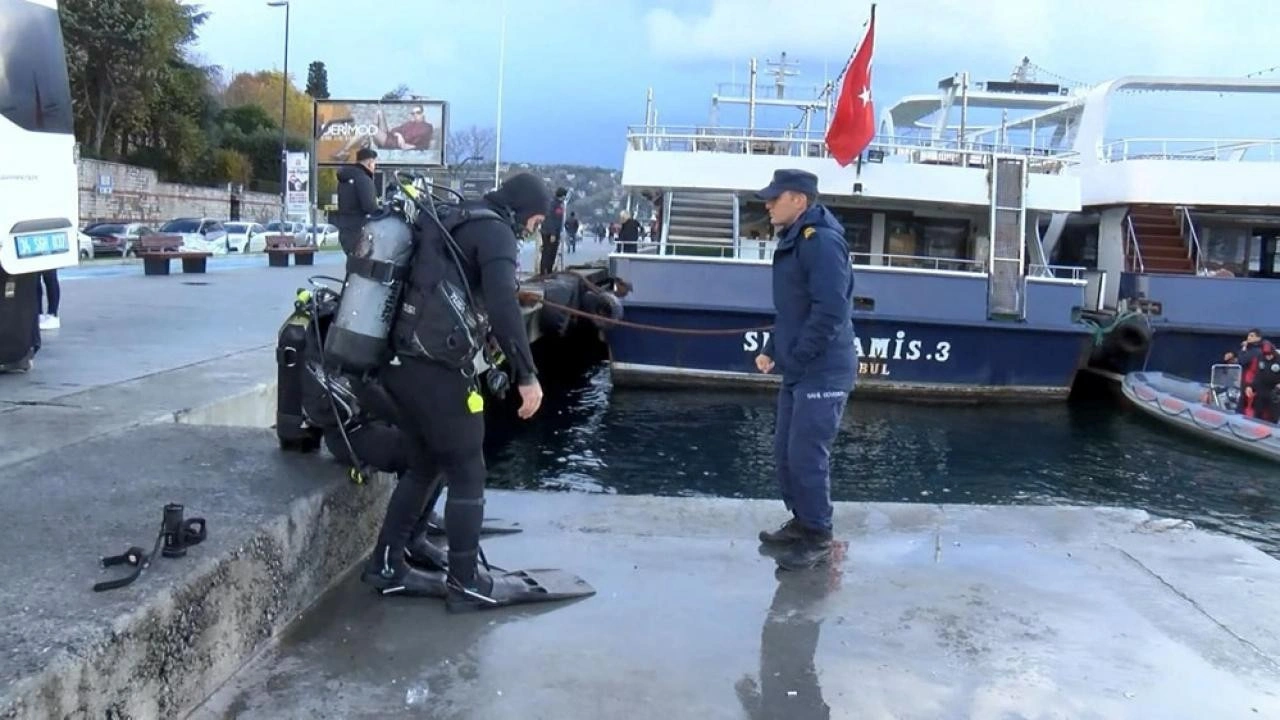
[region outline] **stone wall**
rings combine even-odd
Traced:
[[[225,221],[233,218],[233,199],[238,201],[238,219],[267,222],[279,217],[280,199],[278,195],[253,192],[232,193],[227,187],[202,187],[161,182],[153,169],[90,159],[81,159],[79,166],[79,193],[81,226],[98,221],[121,221],[160,224],[179,217],[206,217]]]

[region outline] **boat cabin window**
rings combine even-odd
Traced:
[[[864,210],[845,208],[828,205],[828,209],[833,213],[845,228],[845,238],[855,263],[866,264],[868,255],[871,251],[872,213]]]
[[[969,219],[924,217],[906,213],[891,213],[886,215],[885,232],[885,254],[898,257],[889,259],[890,266],[967,270],[973,255],[973,241],[972,224]],[[941,263],[928,258],[961,261],[953,264]]]
[[[1204,256],[1201,262],[1206,270],[1221,274],[1229,273],[1236,277],[1251,277],[1274,278],[1280,277],[1280,228],[1254,228],[1222,224],[1206,223],[1202,225],[1196,224]]]
[[[1068,224],[1064,228],[1054,249],[1051,264],[1063,266],[1082,267],[1092,270],[1097,269],[1098,245],[1098,229],[1095,225],[1075,224]],[[1048,222],[1042,222],[1040,226],[1041,238],[1048,233]]]

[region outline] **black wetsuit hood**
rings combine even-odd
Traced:
[[[551,193],[544,181],[530,173],[520,173],[508,179],[497,189],[486,194],[485,199],[494,204],[509,210],[513,213],[516,225],[523,227],[531,216],[546,213],[552,198]]]

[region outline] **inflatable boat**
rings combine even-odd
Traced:
[[[1203,438],[1276,461],[1280,461],[1280,426],[1241,415],[1236,410],[1239,399],[1239,365],[1220,365],[1214,367],[1210,383],[1199,383],[1165,373],[1140,371],[1125,374],[1122,384],[1122,392],[1138,409],[1160,421],[1186,430]]]

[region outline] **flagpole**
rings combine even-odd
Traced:
[[[844,67],[833,83],[833,87],[839,87],[852,64],[861,46],[860,42],[853,50],[848,58]],[[870,13],[869,20],[862,26],[864,29],[874,23],[875,15],[876,3],[872,3],[870,7]]]

